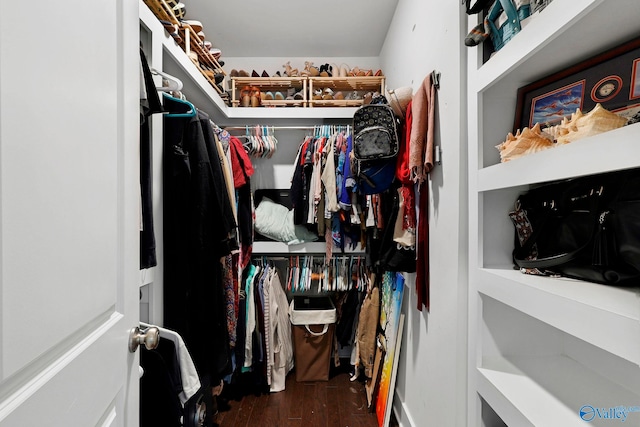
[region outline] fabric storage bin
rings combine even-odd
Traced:
[[[312,381],[327,381],[329,377],[331,354],[336,319],[337,319],[335,306],[329,297],[317,297],[295,296],[291,302],[290,309],[290,319],[292,324],[296,377],[297,382]]]
[[[530,4],[529,0],[496,0],[490,9],[486,18],[486,22],[495,51],[499,50],[522,29],[522,21],[530,15]]]

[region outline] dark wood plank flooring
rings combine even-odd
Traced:
[[[272,426],[283,427],[378,427],[375,413],[370,413],[367,404],[364,383],[360,381],[350,382],[348,373],[344,372],[333,373],[328,382],[297,382],[294,371],[287,376],[285,391],[276,393],[244,396],[240,401],[231,400],[213,419],[219,427],[268,427]]]

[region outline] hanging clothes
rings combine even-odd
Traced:
[[[153,220],[152,191],[153,176],[152,171],[152,143],[150,135],[150,118],[152,114],[159,113],[163,111],[146,57],[142,49],[140,49],[141,79],[140,112],[140,172],[141,206],[140,251],[140,269],[146,269],[157,265],[154,226]]]
[[[429,311],[429,245],[428,202],[429,194],[426,179],[434,164],[433,156],[436,92],[431,80],[431,72],[424,80],[421,86],[412,99],[413,116],[411,130],[409,166],[414,180],[419,186],[419,192],[417,224],[417,263],[416,280],[417,308],[421,311],[424,306]]]
[[[294,165],[294,172],[291,183],[290,195],[294,214],[294,224],[306,226],[325,239],[327,259],[332,257],[334,247],[343,251],[347,248],[355,248],[360,239],[358,208],[352,206],[357,200],[354,191],[355,181],[351,174],[350,156],[351,148],[349,129],[331,128],[324,126],[317,129],[315,136],[307,136],[301,144]]]
[[[293,369],[294,363],[294,356],[291,332],[291,326],[288,311],[289,304],[281,283],[279,274],[274,268],[269,285],[269,296],[270,318],[271,348],[272,352],[269,356],[270,372],[271,377],[270,382],[270,392],[277,392],[285,389],[285,385],[286,375]]]
[[[214,385],[230,372],[231,364],[230,349],[225,307],[225,296],[222,284],[222,266],[220,259],[232,251],[235,223],[226,191],[219,191],[225,184],[208,115],[199,112],[195,117],[164,117],[164,310],[165,326],[180,333],[190,350],[199,373]],[[165,98],[165,110],[179,112],[180,102]]]

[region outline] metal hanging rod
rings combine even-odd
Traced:
[[[230,126],[222,127],[226,130],[246,130],[248,127],[249,131],[257,126],[275,130],[313,130],[321,128],[324,126],[342,127],[351,126],[349,125],[327,125],[305,126],[279,126],[261,125],[257,125],[237,126]]]

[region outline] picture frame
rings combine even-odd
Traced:
[[[513,133],[526,127],[532,128],[536,123],[540,123],[542,128],[559,124],[564,117],[570,117],[579,107],[583,113],[589,112],[598,102],[606,109],[628,119],[640,112],[640,38],[636,38],[565,69],[545,77],[518,89]]]

